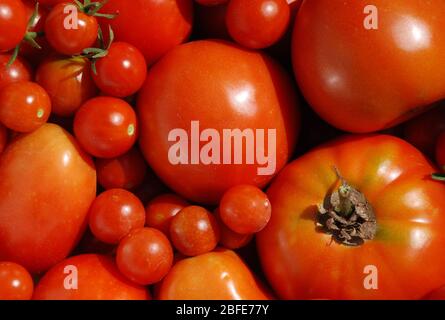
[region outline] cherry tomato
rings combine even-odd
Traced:
[[[116,158],[106,159],[97,159],[96,166],[99,184],[105,189],[120,188],[131,190],[141,185],[142,184],[147,173],[147,165],[140,151],[136,148],[132,148],[130,151]]]
[[[89,223],[90,229],[96,238],[106,243],[116,244],[132,230],[144,227],[145,221],[145,210],[143,205],[139,199],[130,192],[123,189],[110,189],[100,194],[93,202],[90,208],[89,215]]]
[[[48,120],[51,110],[51,102],[49,96],[43,88],[34,82],[24,81],[20,82],[14,82],[5,86],[0,89],[0,121],[8,128],[17,132],[30,132],[35,130],[44,124]]]
[[[8,51],[16,47],[22,40],[25,35],[28,21],[27,20],[26,10],[24,5],[21,0],[0,0],[0,52]]]
[[[235,232],[226,226],[222,220],[220,216],[219,209],[215,209],[214,215],[218,223],[220,232],[220,238],[219,243],[223,246],[228,249],[238,249],[243,247],[247,245],[253,238],[253,234],[240,234]]]
[[[223,4],[228,2],[230,0],[194,0],[198,3],[205,6],[214,6]]]
[[[27,270],[20,265],[12,262],[0,262],[0,300],[30,300],[32,296],[33,292],[33,281],[30,275]]]
[[[445,170],[445,132],[441,133],[443,134],[440,134],[436,141],[436,150],[435,157],[437,165],[443,170]]]
[[[116,257],[117,265],[122,274],[131,280],[139,284],[146,285],[152,284],[160,281],[167,274],[171,267],[173,262],[173,250],[169,241],[165,235],[157,229],[151,228],[142,228],[133,231],[120,242],[117,251]]]
[[[144,56],[148,65],[152,64],[167,52],[177,45],[185,41],[188,37],[191,31],[193,16],[193,0],[135,0],[131,1],[111,0],[106,3],[100,13],[118,14],[115,19],[108,20],[104,20],[102,26],[102,30],[108,30],[108,24],[112,27],[117,41],[122,41],[127,42],[138,48]]]
[[[2,153],[7,143],[8,137],[8,131],[1,123],[0,126],[0,154]]]
[[[89,60],[82,58],[51,57],[43,62],[38,68],[36,74],[36,82],[40,84],[49,94],[52,102],[52,112],[57,115],[62,116],[72,116],[78,108],[85,102],[96,95],[98,91],[91,77],[90,72],[91,66]]]
[[[190,205],[188,202],[179,196],[172,194],[163,194],[154,198],[147,204],[146,209],[146,222],[147,226],[155,228],[161,231],[168,237],[170,236],[170,226],[172,218],[181,210]]]
[[[226,22],[228,30],[233,39],[240,44],[246,47],[256,49],[265,48],[270,46],[277,42],[284,35],[290,20],[290,9],[286,0],[231,0],[229,3],[226,16]]]
[[[184,259],[177,262],[160,284],[158,288],[156,298],[162,300],[266,300],[270,298],[270,294],[265,290],[263,285],[258,281],[248,267],[234,251],[218,249],[216,251],[189,258]]]
[[[294,150],[299,130],[299,111],[294,88],[290,79],[280,66],[264,54],[243,49],[236,45],[221,41],[209,40],[192,42],[176,47],[149,70],[146,82],[139,94],[137,104],[141,128],[140,135],[140,147],[150,166],[169,187],[185,198],[202,204],[217,204],[223,194],[228,188],[240,184],[253,184],[263,188],[285,164]],[[199,120],[199,131],[210,128],[217,131],[217,136],[224,139],[224,130],[237,129],[259,134],[263,129],[264,136],[275,136],[275,146],[269,145],[277,151],[269,159],[273,159],[275,166],[260,165],[258,160],[249,165],[245,160],[222,165],[224,149],[209,163],[200,160],[192,164],[191,155],[181,152],[181,163],[177,164],[171,160],[171,154],[178,142],[169,141],[169,135],[180,130],[186,131],[190,136],[192,121],[196,125]],[[195,138],[187,137],[185,141],[190,145]],[[193,157],[201,158],[202,152],[194,152]],[[243,142],[244,146],[236,151],[239,156],[245,146]],[[204,147],[207,143],[200,141],[200,147]],[[264,143],[263,151],[270,148]],[[261,174],[261,168],[267,169]],[[256,143],[262,144],[259,138]],[[220,64],[224,61],[224,67]]]
[[[142,86],[145,80],[147,72],[147,66],[143,55],[136,47],[124,42],[114,42],[108,50],[108,54],[104,57],[97,60],[95,64],[97,73],[92,72],[92,76],[98,88],[106,94],[112,96],[124,98],[137,92]]]
[[[7,65],[10,59],[11,59],[11,55],[7,54],[0,54],[0,90],[4,86],[12,82],[23,81],[30,81],[32,77],[32,71],[28,65],[23,59],[19,57],[14,61],[12,65],[8,67]]]
[[[117,98],[107,97],[96,97],[84,103],[75,115],[74,124],[74,132],[76,137],[81,145],[87,152],[96,157],[105,158],[111,158],[119,156],[129,151],[134,144],[136,140],[137,133],[136,129],[136,114],[130,105],[123,100]]]
[[[170,237],[175,248],[184,255],[191,256],[199,255],[213,250],[218,243],[220,235],[219,228],[215,217],[203,207],[195,206],[189,206],[180,211],[171,219],[170,228]]]
[[[266,194],[262,192],[259,188],[249,185],[238,185],[228,190],[223,196],[220,203],[219,212],[222,220],[226,226],[237,233],[244,234],[249,234],[261,231],[267,224],[271,216],[271,205]]]
[[[107,256],[95,254],[84,254],[69,258],[59,263],[49,270],[42,278],[36,287],[33,298],[35,300],[146,300],[150,299],[150,295],[146,288],[135,284],[126,279],[118,270],[113,260]]]
[[[46,19],[44,28],[45,32],[45,36],[51,46],[59,53],[67,55],[74,55],[82,53],[83,49],[92,47],[96,41],[98,33],[98,28],[99,26],[96,18],[81,11],[77,6],[72,3],[67,2],[58,4],[50,11]],[[77,25],[74,25],[67,28],[66,24],[75,19],[69,19],[68,15],[72,13],[66,10],[67,5],[68,6],[77,8]]]
[[[19,263],[31,272],[42,272],[66,257],[77,243],[86,227],[88,210],[96,194],[96,176],[93,162],[80,148],[74,138],[59,126],[52,124],[45,124],[37,130],[13,140],[2,154],[0,158],[0,260],[13,261]]]

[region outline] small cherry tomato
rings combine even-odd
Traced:
[[[30,68],[26,62],[22,58],[18,57],[14,61],[8,68],[7,64],[11,58],[11,54],[0,54],[0,88],[12,82],[23,81],[30,81],[32,77],[32,72]]]
[[[0,52],[5,52],[10,50],[17,46],[22,40],[25,35],[27,27],[27,19],[26,10],[24,4],[19,0],[0,0]]]
[[[97,38],[99,25],[96,18],[84,12],[73,3],[66,2],[56,5],[49,13],[46,19],[44,28],[45,32],[45,36],[51,46],[59,53],[67,55],[74,55],[79,54],[85,49],[93,46]],[[71,8],[76,8],[77,12],[77,22],[76,22],[68,17],[72,12]]]
[[[11,262],[0,262],[0,300],[30,300],[32,296],[33,292],[33,281],[30,274],[25,268],[18,264]]]
[[[0,154],[1,154],[6,146],[8,138],[8,131],[1,123],[0,126]]]
[[[129,191],[122,189],[110,189],[100,194],[92,203],[89,213],[89,223],[90,229],[96,238],[106,243],[116,244],[132,230],[143,227],[145,223],[145,208],[139,199]]]
[[[215,209],[214,215],[217,220],[219,226],[220,232],[220,239],[219,243],[226,248],[234,250],[245,246],[253,239],[253,234],[240,234],[233,231],[225,225],[221,218],[219,213],[219,209]]]
[[[167,237],[161,231],[151,228],[142,228],[133,231],[120,242],[117,250],[116,259],[117,265],[122,274],[131,280],[139,284],[146,285],[152,284],[161,281],[171,268],[173,261],[173,249]]]
[[[244,234],[249,234],[261,231],[267,224],[271,216],[271,205],[267,196],[267,195],[258,188],[250,185],[238,185],[228,190],[223,196],[221,200],[219,210],[221,218],[225,225],[237,233]]]
[[[190,205],[186,200],[174,194],[163,194],[154,198],[147,204],[146,209],[146,222],[147,226],[155,228],[161,231],[168,237],[172,218],[181,210],[186,207]]]
[[[42,87],[35,83],[27,81],[21,82],[14,82],[7,85],[0,89],[0,122],[10,129],[19,132],[30,132],[35,130],[45,123],[49,117],[51,110],[51,102],[49,97],[45,90]]]
[[[91,63],[86,59],[78,57],[77,58],[51,57],[39,65],[36,74],[36,82],[40,84],[49,94],[52,102],[52,112],[57,115],[66,117],[73,115],[76,110],[86,101],[96,95],[98,91],[91,77],[90,73]]]
[[[106,189],[119,188],[131,190],[141,185],[143,182],[147,172],[147,165],[141,153],[137,148],[133,148],[128,152],[118,157],[109,159],[97,159],[96,166],[99,184]]]
[[[256,49],[265,48],[270,46],[277,42],[285,33],[289,24],[290,18],[290,9],[286,0],[231,0],[228,6],[226,18],[226,22],[228,30],[233,39],[240,44],[246,47]]]
[[[92,72],[92,76],[98,88],[108,95],[123,98],[131,95],[137,92],[142,86],[145,80],[147,72],[147,67],[144,56],[136,47],[124,42],[116,42],[111,44],[106,56],[95,61],[96,73]]]
[[[120,156],[129,151],[136,141],[136,114],[130,105],[123,100],[117,98],[107,97],[96,97],[83,104],[76,114],[74,121],[74,132],[76,137],[81,145],[87,152],[96,157],[103,158],[111,158]]]
[[[435,156],[437,165],[443,170],[445,170],[445,131],[438,136],[438,137],[436,141],[436,145]]]
[[[189,256],[196,256],[213,250],[219,241],[220,233],[217,222],[214,216],[203,207],[195,206],[190,206],[183,209],[175,215],[171,221],[170,228],[170,237],[175,248],[183,254]]]

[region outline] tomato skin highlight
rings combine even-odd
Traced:
[[[27,19],[26,10],[24,5],[21,0],[0,0],[0,30],[3,30],[0,34],[0,53],[8,51],[15,48],[22,40],[25,35],[27,24]]]
[[[31,272],[42,272],[66,257],[77,243],[86,227],[88,208],[95,197],[96,189],[96,175],[93,162],[80,148],[72,136],[55,124],[45,124],[34,132],[20,136],[10,143],[0,158],[0,260],[13,261],[19,263]]]
[[[12,262],[0,262],[0,300],[30,300],[32,297],[34,284],[30,274],[29,274],[27,270],[20,265]]]
[[[12,55],[6,54],[0,54],[0,89],[6,85],[13,82],[24,81],[31,81],[32,73],[31,69],[27,63],[20,56],[15,60],[11,66],[7,67],[7,65]]]
[[[441,253],[445,245],[445,236],[442,231],[445,226],[445,185],[430,178],[431,173],[437,170],[418,150],[401,139],[384,135],[356,135],[341,138],[319,147],[289,164],[273,182],[267,192],[272,205],[272,217],[266,228],[257,235],[257,246],[264,272],[279,297],[285,299],[418,299],[445,282],[445,258]],[[332,241],[332,237],[316,227],[315,220],[318,208],[328,193],[339,185],[334,166],[351,185],[365,195],[375,212],[377,224],[377,233],[374,239],[356,247],[351,247]],[[368,273],[364,273],[367,266],[374,266],[378,272],[378,290],[367,290],[364,281]]]
[[[426,110],[426,106],[445,98],[445,74],[436,71],[445,68],[445,35],[442,31],[445,26],[443,19],[436,19],[437,13],[445,11],[445,3],[438,1],[425,3],[421,0],[396,0],[392,1],[378,0],[371,4],[378,9],[378,29],[365,28],[364,23],[369,21],[370,14],[363,13],[365,7],[370,4],[364,0],[333,1],[329,0],[305,1],[300,7],[294,28],[292,53],[294,69],[298,84],[307,101],[323,119],[338,128],[346,131],[359,133],[372,132],[392,127],[417,115]],[[413,34],[414,29],[419,31],[419,37]]]
[[[104,255],[92,254],[84,254],[69,258],[59,263],[52,268],[45,274],[36,287],[34,293],[33,300],[147,300],[151,299],[148,290],[129,281],[119,272],[112,258]],[[63,286],[68,276],[73,275],[72,270],[72,266],[76,267],[78,280],[77,285],[77,289],[67,289]],[[70,268],[68,274],[64,271],[66,267]]]

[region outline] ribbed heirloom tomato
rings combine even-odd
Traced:
[[[309,104],[329,123],[343,130],[355,132],[372,132],[395,125],[416,115],[428,105],[445,97],[445,73],[437,71],[445,68],[445,21],[442,17],[445,7],[444,1],[405,0],[378,0],[370,2],[366,0],[312,0],[304,1],[298,13],[293,34],[293,61],[295,73],[300,87]]]
[[[400,139],[384,135],[344,137],[322,146],[294,161],[283,170],[272,184],[267,193],[272,204],[272,217],[266,228],[257,235],[257,244],[264,271],[275,291],[281,298],[290,299],[418,299],[445,283],[445,232],[445,184],[430,179],[430,174],[436,170],[417,149]]]

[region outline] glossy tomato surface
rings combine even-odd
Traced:
[[[202,203],[216,203],[227,189],[240,183],[253,184],[263,188],[288,160],[294,148],[299,130],[299,116],[295,92],[290,79],[278,64],[264,54],[243,49],[233,44],[220,41],[196,41],[175,48],[149,70],[147,80],[140,93],[137,104],[140,124],[140,144],[142,152],[153,169],[168,186],[181,195],[191,200]],[[275,167],[263,175],[258,173],[262,166],[255,162],[247,164],[245,159],[239,164],[234,164],[233,156],[229,164],[223,165],[223,129],[232,129],[248,130],[255,135],[262,129],[266,138],[275,129],[276,148],[271,147],[271,160],[275,159]],[[181,156],[188,158],[188,164],[171,164],[171,147],[177,143],[168,138],[172,130],[179,129],[185,130],[189,134],[188,144],[194,138],[190,137],[192,121],[199,121],[199,130],[210,129],[217,130],[221,139],[216,148],[221,147],[219,158],[221,164],[200,162],[193,164],[190,157],[201,157],[200,152]],[[244,150],[232,144],[230,153],[235,156],[245,154]],[[255,142],[261,146],[256,151],[267,150],[268,146],[259,139]],[[198,141],[199,146],[203,147],[207,143]]]
[[[148,290],[127,280],[118,270],[112,258],[104,255],[92,254],[83,254],[66,259],[50,269],[40,281],[35,290],[33,300],[148,300],[150,297]]]
[[[294,161],[282,171],[267,192],[272,205],[272,217],[266,228],[257,235],[257,247],[266,276],[280,298],[291,299],[418,299],[445,282],[445,257],[442,253],[445,245],[445,235],[442,231],[445,226],[445,184],[430,179],[430,174],[436,170],[420,152],[404,141],[394,137],[384,135],[358,136],[344,137],[322,146]],[[336,241],[321,227],[316,225],[317,206],[323,203],[325,198],[340,185],[334,167],[338,169],[343,178],[367,198],[375,213],[377,226],[375,237],[357,246],[347,246]],[[372,269],[373,287],[369,286],[370,277]]]
[[[5,52],[10,50],[16,47],[21,41],[25,35],[27,24],[27,18],[25,6],[21,0],[1,0],[0,3],[0,52]]]
[[[27,63],[20,57],[15,60],[9,67],[8,63],[11,58],[11,54],[0,54],[0,88],[10,83],[20,81],[30,81],[32,77],[32,73],[31,69]]]
[[[86,227],[88,210],[96,192],[96,173],[91,159],[81,150],[73,137],[57,125],[51,124],[45,124],[34,132],[19,136],[10,143],[0,158],[0,259],[19,263],[31,272],[38,272],[43,271],[65,258],[77,243]]]
[[[33,281],[30,275],[27,270],[20,265],[12,262],[0,262],[0,300],[30,300],[32,296],[33,292]]]
[[[293,36],[293,61],[295,74],[302,92],[309,103],[327,122],[343,130],[354,132],[372,132],[393,126],[416,115],[428,105],[445,97],[445,74],[436,71],[445,68],[445,22],[440,15],[445,9],[444,1],[402,0],[378,0],[371,3],[364,0],[316,0],[303,2],[297,16]],[[370,12],[374,12],[377,8],[377,26],[372,24]],[[372,25],[378,29],[368,29]]]

